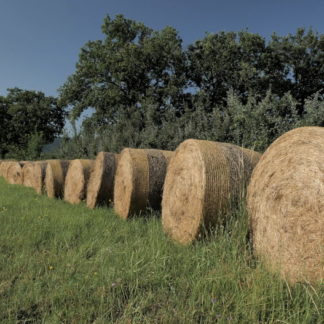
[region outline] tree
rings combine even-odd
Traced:
[[[31,150],[38,151],[40,146],[46,143],[52,142],[61,132],[65,122],[65,112],[62,106],[58,105],[56,98],[49,96],[45,96],[43,92],[23,90],[18,88],[8,89],[7,97],[0,97],[1,118],[1,127],[2,131],[1,142],[1,152],[2,156],[10,152],[15,155],[24,156],[28,152],[32,155]]]
[[[195,98],[195,103],[198,101],[205,106],[206,111],[210,111],[217,105],[224,104],[226,101],[227,92],[232,89],[236,91],[242,99],[246,99],[249,94],[266,92],[267,88],[263,81],[264,78],[262,56],[265,52],[266,47],[265,40],[259,35],[243,31],[238,33],[232,32],[221,32],[214,34],[209,34],[204,38],[189,46],[187,53],[190,67],[188,77],[197,91]]]
[[[167,27],[159,31],[155,31],[138,22],[117,15],[113,20],[107,16],[102,27],[104,39],[89,42],[82,47],[75,71],[60,89],[60,104],[71,109],[71,119],[77,119],[90,107],[95,113],[84,120],[80,133],[71,141],[65,141],[65,151],[92,155],[99,150],[118,151],[124,147],[148,147],[166,149],[173,149],[183,140],[190,137],[231,142],[263,150],[273,140],[283,132],[302,124],[303,117],[308,125],[322,119],[315,117],[322,113],[323,70],[324,66],[323,35],[301,29],[294,35],[280,37],[274,34],[269,42],[259,35],[244,31],[209,34],[186,49],[182,49],[182,42],[175,29]],[[319,93],[317,102],[306,101],[315,91]]]
[[[299,113],[303,114],[303,105],[308,97],[319,91],[323,92],[324,82],[324,36],[310,30],[307,32],[303,29],[298,29],[295,35],[291,34],[283,37],[273,34],[271,39],[268,43],[259,35],[242,31],[237,33],[233,32],[222,32],[211,34],[189,46],[187,53],[190,67],[188,76],[196,89],[195,104],[199,102],[204,104],[206,110],[210,110],[217,105],[226,103],[226,93],[232,89],[237,93],[242,100],[246,102],[248,95],[256,94],[263,98],[269,89],[275,94],[281,97],[288,92],[297,100]]]
[[[9,117],[10,119],[8,112],[8,103],[5,97],[0,96],[0,157],[3,158],[8,151],[8,133]]]
[[[287,86],[283,91],[290,91],[292,95],[299,103],[299,113],[303,113],[305,100],[314,94],[319,91],[323,94],[324,84],[324,34],[320,35],[312,30],[306,31],[305,29],[299,28],[294,36],[292,33],[287,36],[281,37],[275,34],[272,35],[272,39],[268,47],[272,52],[272,56],[276,56],[283,65],[285,65]],[[269,64],[269,70],[271,70],[273,64]]]
[[[185,73],[186,65],[185,57],[182,48],[182,41],[173,28],[167,27],[160,31],[154,31],[142,24],[125,18],[121,15],[117,15],[114,20],[107,16],[102,27],[102,31],[105,37],[103,40],[89,41],[81,50],[75,73],[70,76],[67,81],[60,89],[60,101],[65,107],[72,106],[71,114],[73,118],[78,118],[82,112],[90,107],[94,109],[94,113],[91,118],[92,122],[99,129],[103,126],[107,126],[118,123],[124,118],[128,119],[137,114],[140,120],[145,114],[145,108],[148,101],[159,111],[171,108],[179,110],[183,109],[189,95],[183,91],[187,84]],[[134,132],[141,130],[145,125],[139,121]]]

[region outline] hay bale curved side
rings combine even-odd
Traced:
[[[2,161],[2,163],[0,167],[0,176],[1,176],[5,179],[7,180],[7,170],[10,164],[8,164],[14,161],[10,160],[4,160],[6,161]]]
[[[199,140],[189,139],[179,145],[169,165],[165,180],[162,204],[162,222],[164,230],[171,238],[182,244],[188,244],[200,237],[205,230],[209,230],[225,221],[227,216],[244,195],[251,172],[260,154],[231,144]]]
[[[34,164],[34,162],[26,162],[23,167],[22,169],[23,173],[23,185],[29,187],[34,188],[35,184]]]
[[[87,189],[87,207],[93,208],[99,205],[109,205],[113,200],[114,182],[118,159],[118,155],[113,153],[103,152],[99,152],[96,157],[90,176],[89,183]]]
[[[22,169],[26,162],[10,162],[7,169],[6,175],[6,179],[9,184],[18,184],[22,185],[23,183],[23,171]]]
[[[69,165],[65,180],[64,193],[64,200],[65,200],[73,204],[77,204],[86,199],[87,187],[90,175],[91,169],[94,163],[94,160],[84,159],[77,159],[71,161]]]
[[[34,188],[37,193],[40,194],[44,193],[44,185],[45,177],[46,173],[47,161],[36,161],[34,164],[34,175],[35,183]]]
[[[168,163],[174,152],[149,149],[137,149],[125,148],[121,153],[119,159],[115,177],[114,194],[114,209],[119,216],[125,219],[143,211],[148,207],[159,210],[162,196],[161,194]]]
[[[5,163],[5,161],[1,161],[0,168],[0,177],[3,177],[3,171]]]
[[[47,196],[51,198],[64,198],[64,191],[65,179],[70,161],[64,160],[48,160],[45,175],[44,185]]]
[[[287,280],[293,283],[298,281],[311,282],[324,281],[324,198],[324,128],[318,127],[301,127],[286,133],[273,142],[263,155],[253,172],[248,189],[247,203],[252,233],[254,251],[264,262],[269,269],[278,272]]]

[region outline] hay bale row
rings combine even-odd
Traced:
[[[173,239],[182,244],[188,244],[195,240],[205,232],[224,222],[234,207],[244,195],[246,186],[252,171],[261,154],[234,145],[209,141],[188,139],[179,145],[169,166],[164,185],[162,208],[162,221],[165,232]]]
[[[253,247],[256,255],[260,257],[271,271],[277,271],[287,280],[293,283],[300,281],[307,282],[320,282],[324,280],[324,150],[324,127],[304,127],[295,129],[286,133],[273,142],[263,155],[253,172],[248,189],[247,205],[251,224]]]
[[[162,189],[168,164],[174,152],[149,149],[137,149],[125,148],[120,154],[115,177],[114,194],[114,208],[117,214],[122,218],[126,219],[144,211],[148,207],[155,209],[159,209],[162,197]]]
[[[0,175],[4,176],[9,183],[22,184],[33,187],[40,193],[45,189],[48,196],[63,198],[72,203],[78,203],[86,199],[89,208],[104,204],[108,205],[113,199],[115,210],[120,217],[126,219],[142,212],[148,207],[159,209],[162,201],[162,222],[164,230],[172,239],[182,244],[189,244],[215,227],[223,224],[241,199],[245,197],[247,185],[249,181],[247,203],[254,251],[271,271],[279,272],[289,282],[320,282],[324,280],[323,252],[324,238],[324,128],[316,127],[304,127],[288,132],[276,140],[267,150],[261,158],[259,153],[230,144],[189,139],[181,143],[175,152],[144,149],[124,149],[119,156],[115,154],[103,152],[98,154],[95,161],[89,160],[60,161],[54,160],[35,162],[0,161]]]

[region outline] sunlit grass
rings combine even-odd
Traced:
[[[177,245],[170,241],[163,232],[158,214],[153,214],[149,217],[123,221],[116,216],[111,209],[102,208],[94,210],[87,209],[84,204],[73,206],[64,202],[37,195],[32,189],[7,184],[0,178],[0,323],[204,323],[322,323],[324,311],[324,288],[299,284],[291,288],[283,281],[266,271],[258,261],[253,258],[249,240],[246,215],[243,209],[231,218],[225,228],[220,228],[207,239],[187,247]]]

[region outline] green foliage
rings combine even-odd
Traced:
[[[80,132],[62,143],[61,152],[65,152],[70,156],[92,156],[101,150],[118,152],[124,147],[147,147],[173,150],[180,142],[189,137],[230,142],[263,151],[272,141],[284,132],[301,125],[321,125],[324,73],[323,36],[310,30],[298,29],[295,35],[281,37],[274,34],[268,43],[262,36],[245,31],[208,34],[184,50],[181,39],[173,28],[167,27],[160,31],[154,31],[141,23],[117,15],[114,20],[107,16],[102,27],[104,39],[89,42],[82,48],[76,70],[60,89],[60,104],[71,109],[70,118],[75,120],[90,107],[95,112],[85,119]]]
[[[265,40],[259,35],[243,31],[238,33],[232,32],[221,32],[214,34],[209,34],[204,38],[189,46],[187,53],[189,64],[188,76],[196,89],[195,101],[199,100],[204,105],[206,110],[209,111],[216,105],[225,103],[226,95],[229,90],[234,89],[243,99],[249,94],[257,93],[260,94],[265,93],[269,86],[265,83],[265,78],[263,57],[266,50]]]
[[[305,113],[300,123],[302,127],[303,126],[317,126],[324,127],[324,95],[320,95],[319,92],[318,92],[311,97],[305,100]]]
[[[298,29],[295,35],[290,34],[283,37],[273,34],[271,39],[268,43],[259,35],[242,31],[237,33],[233,32],[222,32],[211,34],[189,46],[187,51],[190,65],[189,78],[197,89],[195,100],[199,99],[204,102],[205,108],[209,109],[217,104],[224,104],[227,92],[232,89],[236,92],[243,101],[251,94],[265,96],[269,88],[275,94],[281,97],[288,92],[299,102],[299,113],[303,113],[303,104],[308,97],[319,91],[323,91],[324,73],[324,35],[320,35],[311,30],[307,32],[303,29]]]
[[[63,107],[57,104],[57,100],[53,97],[47,97],[41,92],[31,91],[15,88],[9,89],[6,97],[0,97],[0,113],[2,118],[0,120],[1,137],[0,142],[0,152],[2,155],[24,157],[26,154],[36,156],[40,151],[40,145],[45,143],[52,142],[56,136],[60,134],[64,124],[65,113]]]
[[[252,148],[258,151],[263,151],[278,137],[284,133],[298,126],[300,118],[297,113],[297,103],[288,92],[282,98],[274,94],[269,91],[263,99],[259,100],[254,96],[248,97],[246,104],[242,103],[237,95],[232,92],[228,92],[227,103],[227,108],[221,116],[222,122],[224,128],[224,137],[222,140],[243,146]]]
[[[167,27],[159,32],[154,31],[140,23],[125,18],[119,14],[113,21],[107,16],[102,27],[105,39],[101,40],[88,42],[81,50],[75,73],[69,77],[67,81],[60,89],[60,95],[61,103],[65,105],[72,105],[72,114],[73,118],[79,117],[81,113],[89,107],[94,108],[95,112],[91,119],[95,121],[98,126],[109,125],[120,118],[119,114],[123,114],[128,118],[139,110],[140,111],[144,101],[150,100],[161,110],[166,104],[171,103],[179,109],[183,103],[183,96],[180,91],[186,84],[186,79],[184,75],[185,62],[180,39],[173,28]]]
[[[320,91],[323,95],[324,77],[324,35],[316,33],[312,30],[307,31],[303,28],[299,28],[295,35],[291,34],[281,37],[275,34],[273,34],[269,47],[273,54],[285,69],[286,86],[282,88],[285,92],[290,91],[293,97],[301,104],[299,109],[302,113],[304,101],[315,93]],[[272,64],[269,64],[269,70],[272,70]]]
[[[40,157],[42,150],[43,145],[45,144],[44,141],[43,134],[41,133],[35,133],[31,135],[29,140],[28,143],[26,151],[25,159],[30,160],[35,160]]]
[[[126,222],[118,218],[111,209],[88,210],[84,205],[71,205],[64,202],[37,195],[31,188],[7,184],[0,178],[0,253],[0,323],[132,323],[273,323],[321,323],[323,311],[324,287],[301,284],[291,287],[274,275],[265,270],[260,262],[253,257],[248,236],[247,216],[243,209],[234,214],[225,228],[219,228],[207,239],[187,247],[178,246],[169,240],[163,232],[160,220],[156,214]]]
[[[245,102],[233,91],[228,91],[224,105],[218,105],[210,111],[206,112],[203,105],[197,105],[196,109],[185,109],[180,116],[176,116],[176,112],[170,108],[161,113],[152,105],[143,106],[141,113],[137,111],[127,118],[120,118],[118,122],[107,126],[103,129],[97,130],[91,119],[85,120],[83,127],[77,135],[62,143],[60,157],[64,158],[64,153],[67,157],[76,156],[92,157],[99,151],[119,152],[123,147],[134,147],[167,149],[173,150],[183,141],[188,138],[192,138],[226,142],[253,149],[262,152],[278,137],[291,129],[302,126],[324,126],[324,100],[318,93],[305,101],[305,111],[303,115],[298,114],[298,103],[289,92],[280,97],[270,91],[263,97],[251,95],[246,98]]]
[[[274,34],[268,43],[262,36],[245,31],[208,34],[185,49],[176,30],[169,26],[157,32],[139,22],[117,15],[113,20],[107,15],[102,26],[103,40],[90,41],[82,47],[75,71],[60,89],[59,101],[52,97],[47,97],[41,92],[10,89],[6,97],[0,97],[0,156],[21,158],[39,156],[41,144],[50,142],[61,133],[65,116],[64,109],[70,109],[69,119],[73,124],[91,108],[92,114],[84,119],[81,129],[71,135],[64,134],[58,151],[50,154],[63,158],[94,157],[100,150],[118,152],[124,147],[139,147],[173,149],[182,141],[189,137],[230,142],[263,151],[274,140],[283,133],[295,127],[306,125],[323,125],[324,36],[311,30],[298,29],[295,34],[280,36]]]

